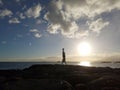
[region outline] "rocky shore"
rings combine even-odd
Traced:
[[[53,65],[49,64],[47,65],[34,65],[28,68],[27,68],[20,70],[0,70],[0,90],[120,90],[120,69],[116,68],[113,69],[108,67],[85,67],[74,65]]]

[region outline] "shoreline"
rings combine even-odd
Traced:
[[[49,89],[44,89],[47,87],[45,86],[40,86],[44,84],[45,84],[50,88],[52,88],[52,90],[66,90],[68,89],[58,89],[57,84],[60,87],[64,87],[59,83],[62,82],[69,87],[65,87],[67,88],[71,88],[67,90],[74,90],[72,88],[81,88],[82,87],[87,88],[85,89],[80,89],[83,90],[88,90],[88,88],[91,90],[102,90],[102,88],[116,88],[119,90],[120,88],[120,69],[115,69],[107,67],[87,67],[76,65],[60,65],[56,64],[52,65],[51,64],[47,64],[45,65],[33,65],[27,68],[22,69],[22,70],[17,69],[7,70],[0,70],[0,81],[1,85],[0,87],[5,88],[0,90],[8,90],[8,89],[15,90],[32,90],[34,89],[30,89],[30,87],[35,89],[36,90],[47,90]],[[45,88],[43,89],[39,89],[41,88]],[[22,89],[21,88],[20,86],[22,86]],[[116,90],[114,89],[113,89],[111,90]],[[56,88],[57,86],[57,89],[54,88]],[[78,89],[74,89],[76,90]],[[14,84],[11,84],[12,83]],[[25,83],[27,84],[24,84]],[[7,89],[6,88],[7,86]]]

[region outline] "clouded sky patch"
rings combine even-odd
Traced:
[[[3,4],[2,0],[0,0],[0,5],[4,5]]]
[[[6,9],[2,10],[0,10],[0,17],[5,18],[3,17],[9,16],[9,17],[14,14],[11,12],[13,11]]]
[[[54,0],[49,3],[49,6],[46,7],[48,11],[45,16],[46,20],[51,24],[48,25],[48,29],[47,31],[53,34],[58,34],[58,30],[62,35],[69,37],[67,36],[73,36],[71,37],[75,38],[75,33],[79,32],[80,34],[81,30],[83,32],[80,28],[81,28],[76,21],[81,18],[86,18],[86,24],[88,21],[92,21],[93,22],[89,22],[87,30],[90,31],[92,30],[93,32],[100,33],[101,31],[104,27],[109,25],[109,21],[103,21],[101,17],[96,18],[97,16],[102,14],[106,12],[110,13],[111,11],[116,9],[119,10],[120,8],[119,4],[120,2],[119,0],[105,0],[107,1],[102,0],[98,1],[94,0],[91,1],[87,0],[74,0],[76,1],[70,0],[57,0],[59,1]],[[73,24],[74,22],[74,26]]]
[[[28,9],[25,13],[28,18],[32,18],[30,17],[36,18],[40,16],[40,12],[42,9],[40,4],[37,5],[32,7]]]
[[[42,35],[39,30],[35,29],[31,29],[30,32],[33,33],[34,37],[38,38],[42,37]]]
[[[120,24],[119,26],[120,20],[120,0],[0,0],[0,33],[0,43],[1,41],[0,48],[1,52],[0,53],[0,57],[30,57],[49,56],[60,55],[61,51],[61,47],[62,49],[64,47],[68,55],[73,54],[77,54],[75,50],[77,44],[81,42],[82,41],[88,41],[92,43],[94,48],[95,53],[112,52],[120,52]],[[3,45],[5,42],[2,41],[7,41],[7,45]],[[30,42],[31,43],[32,43],[31,47],[28,47]]]
[[[9,23],[12,24],[12,23],[17,24],[21,22],[17,19],[19,18],[13,18],[9,20]]]
[[[95,32],[99,34],[100,32],[104,27],[109,25],[109,22],[101,20],[103,19],[101,18],[98,19],[94,21],[88,22],[89,30],[93,30],[91,31]]]

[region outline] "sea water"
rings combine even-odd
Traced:
[[[1,70],[6,69],[21,69],[28,68],[33,65],[40,64],[38,65],[45,64],[62,64],[59,62],[60,63],[56,62],[0,62],[0,69],[3,69]],[[113,62],[109,63],[105,63],[97,62],[93,62],[92,61],[91,66],[88,67],[107,67],[116,68],[120,68],[120,63],[111,63]],[[67,65],[79,65],[79,63],[77,62],[67,62],[66,66]]]

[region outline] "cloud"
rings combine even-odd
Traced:
[[[3,4],[2,0],[0,0],[0,5],[4,5]]]
[[[7,43],[7,41],[3,41],[0,43],[5,44]]]
[[[38,38],[42,37],[42,35],[39,30],[35,29],[31,29],[30,32],[33,33],[36,38]]]
[[[25,4],[22,8],[22,10],[25,10],[27,7]]]
[[[20,2],[20,0],[16,0],[16,2]]]
[[[109,12],[113,10],[113,9],[117,9],[120,10],[120,1],[118,0],[98,0],[100,1],[96,0],[74,0],[76,1],[70,0],[59,0],[62,1],[58,4],[62,4],[64,7],[65,11],[72,15],[74,19],[75,17],[76,19],[81,17],[82,16],[86,16],[90,18],[91,17],[96,17],[94,16],[99,15],[105,12]],[[72,10],[71,8],[72,6]]]
[[[64,15],[62,14],[65,14],[61,11],[59,9],[56,3],[55,5],[55,2],[51,2],[50,7],[49,5],[48,10],[49,12],[45,15],[45,19],[49,21],[50,23],[50,25],[48,27],[48,32],[54,34],[54,33],[58,33],[60,31],[61,34],[66,36],[69,37],[73,37],[74,35],[73,34],[78,30],[78,26],[77,26],[76,22],[73,21],[69,19],[65,19]]]
[[[22,38],[24,36],[20,34],[17,35],[18,38]]]
[[[109,22],[101,20],[103,19],[101,18],[97,19],[96,21],[88,22],[89,28],[89,29],[93,31],[93,32],[100,33],[100,32],[105,26],[109,25]]]
[[[79,32],[75,33],[75,38],[84,37],[90,36],[89,35],[89,30],[80,30]]]
[[[25,15],[29,18],[34,17],[32,18],[36,18],[40,16],[40,12],[42,9],[40,4],[37,5],[32,7],[28,9],[25,13]]]
[[[40,38],[42,35],[39,33],[35,33],[35,35],[34,35],[36,38]]]
[[[9,18],[12,14],[13,15],[12,11],[11,11],[7,9],[3,10],[0,10],[0,17],[4,18],[5,16],[9,16]]]
[[[17,19],[19,18],[13,18],[9,20],[10,25],[11,24],[13,23],[16,24],[21,22]]]
[[[27,18],[22,14],[24,13],[19,13],[19,16],[22,20],[23,19]]]
[[[102,17],[97,18],[102,14],[106,13],[110,13],[111,11],[117,9],[115,10],[120,10],[120,0],[87,0],[56,0],[52,0],[46,8],[48,12],[45,14],[44,19],[46,19],[47,20],[49,24],[48,25],[48,29],[47,31],[52,34],[55,34],[60,33],[65,36],[70,37],[76,37],[80,36],[80,37],[84,36],[88,36],[89,35],[91,30],[94,32],[100,33],[100,32],[103,28],[109,24],[109,22],[108,21],[104,21],[102,18]],[[89,20],[89,24],[87,24],[87,28],[88,27],[86,30],[82,30],[80,26],[77,22],[78,21],[84,18],[85,18],[86,22],[86,24]]]
[[[36,23],[37,24],[41,24],[43,22],[41,20],[37,20]]]
[[[40,32],[36,29],[31,29],[30,32]]]

